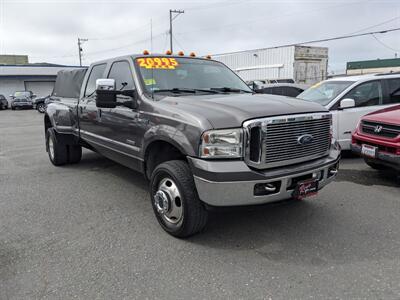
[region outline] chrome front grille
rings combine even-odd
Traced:
[[[388,124],[373,122],[367,121],[363,121],[362,120],[361,125],[362,132],[367,134],[374,135],[387,138],[395,138],[400,135],[400,126]]]
[[[246,149],[246,162],[251,166],[258,168],[271,168],[303,162],[324,156],[328,154],[331,142],[331,115],[326,113],[318,113],[314,114],[309,114],[282,116],[255,120],[244,123],[248,137],[248,141]]]

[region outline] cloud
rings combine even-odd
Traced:
[[[83,45],[85,65],[104,58],[131,53],[136,53],[150,48],[150,18],[153,22],[153,52],[163,52],[169,48],[169,38],[167,34],[169,27],[169,9],[184,9],[185,13],[174,20],[175,50],[194,51],[199,54],[220,53],[273,46],[347,34],[398,17],[390,23],[375,27],[369,30],[400,27],[400,2],[395,0],[377,1],[366,0],[362,1],[267,1],[246,0],[186,1],[139,1],[127,0],[41,1],[0,0],[0,52],[28,54],[33,62],[44,61],[68,64],[78,64],[77,37],[91,39]],[[370,37],[365,37],[315,44],[329,47],[330,60],[329,65],[332,70],[344,69],[346,61],[356,60],[394,57],[394,52]],[[400,32],[376,36],[391,48],[400,49]]]

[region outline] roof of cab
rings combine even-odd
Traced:
[[[146,54],[148,55],[142,54],[138,54],[126,55],[115,57],[113,57],[93,62],[91,65],[105,63],[112,61],[126,59],[135,59],[141,57],[166,57],[181,58],[198,59],[207,60],[211,60],[213,59],[208,59],[204,57],[193,57],[188,55],[180,56],[182,55],[173,54],[171,55],[159,53],[156,53],[152,54]]]

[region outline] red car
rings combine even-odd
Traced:
[[[360,122],[352,136],[352,143],[351,147],[352,151],[361,155],[370,167],[381,170],[389,168],[394,169],[400,172],[400,104],[392,107],[376,111],[361,118]]]

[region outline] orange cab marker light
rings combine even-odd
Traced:
[[[171,50],[167,50],[166,53],[166,55],[171,55],[172,54]]]
[[[211,59],[211,55],[207,55],[206,58],[207,59]]]
[[[190,55],[190,57],[196,57],[196,54],[193,52],[191,52]]]
[[[143,55],[149,55],[149,51],[148,50],[144,50],[143,53]]]
[[[184,52],[183,51],[179,51],[178,54],[180,56],[184,56]]]

